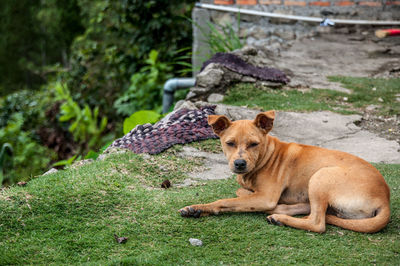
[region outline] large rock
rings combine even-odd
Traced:
[[[224,71],[219,68],[216,64],[211,63],[201,72],[197,75],[196,80],[196,85],[201,87],[210,88],[214,87],[219,84],[224,74]]]

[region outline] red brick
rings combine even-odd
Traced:
[[[400,5],[400,1],[388,1],[387,0],[386,5]]]
[[[234,4],[234,0],[214,0],[214,4],[225,5],[230,5]]]
[[[257,4],[257,0],[238,0],[235,2],[239,5],[255,5]]]
[[[278,5],[282,4],[282,0],[259,0],[259,3],[265,5]]]
[[[285,0],[284,3],[285,6],[306,6],[306,2],[304,1],[295,1]]]
[[[310,2],[309,5],[314,6],[330,6],[330,2],[316,1],[312,2]]]
[[[366,1],[362,1],[364,2],[359,2],[359,5],[362,6],[368,6],[372,7],[381,6],[381,3],[379,2],[374,2]]]
[[[335,2],[335,5],[338,6],[354,6],[355,4],[355,2],[349,1],[338,1],[340,2]]]

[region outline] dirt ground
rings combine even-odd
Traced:
[[[289,87],[294,88],[316,88],[337,90],[352,93],[348,89],[344,88],[338,83],[328,81],[326,76],[339,76],[393,78],[400,78],[400,36],[380,39],[375,37],[373,28],[366,29],[346,28],[333,29],[324,27],[326,28],[321,28],[321,33],[314,37],[295,41],[288,49],[282,50],[279,54],[268,53],[268,59],[273,66],[283,70],[292,78]],[[363,118],[359,121],[358,126],[378,134],[386,139],[395,140],[400,144],[400,113],[392,117],[380,117],[375,114],[374,105],[364,111]],[[398,101],[400,105],[400,86]]]

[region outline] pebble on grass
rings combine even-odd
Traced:
[[[196,246],[202,246],[203,244],[201,240],[193,238],[190,238],[189,241],[191,245]]]

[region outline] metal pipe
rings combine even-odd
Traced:
[[[194,78],[174,78],[167,80],[163,88],[163,108],[162,113],[167,113],[174,100],[174,92],[178,89],[180,89],[192,87],[195,85],[196,79]]]
[[[282,18],[292,20],[304,21],[309,22],[314,22],[318,23],[323,22],[324,18],[304,16],[300,16],[280,14],[261,11],[232,7],[213,5],[210,4],[196,3],[196,7],[221,11],[232,12],[243,14],[261,16],[275,18]],[[329,19],[336,24],[346,24],[369,25],[400,25],[400,21],[387,21],[365,20],[358,20],[336,19]]]

